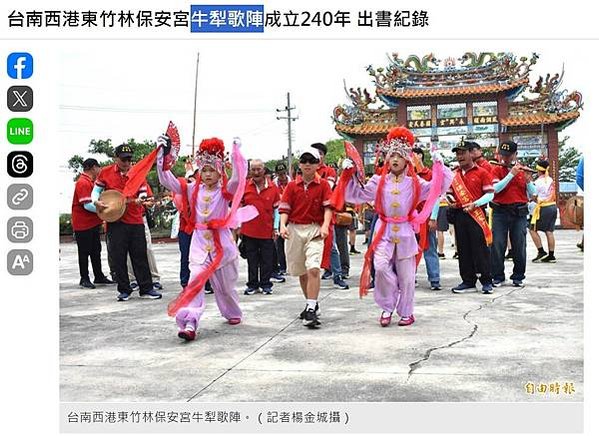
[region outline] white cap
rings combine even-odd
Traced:
[[[319,152],[317,149],[310,147],[308,147],[301,150],[300,157],[305,154],[309,154],[319,161],[321,160]]]
[[[194,175],[194,170],[188,170],[185,174],[185,179],[189,179],[188,178]]]

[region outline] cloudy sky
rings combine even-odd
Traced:
[[[267,160],[280,157],[287,149],[286,121],[277,121],[276,109],[286,107],[286,93],[290,92],[295,115],[300,117],[293,124],[294,151],[313,142],[337,138],[331,118],[334,105],[348,102],[343,87],[343,79],[351,87],[366,87],[372,91],[374,87],[365,68],[371,64],[375,67],[387,66],[387,53],[398,52],[404,57],[413,54],[423,55],[432,52],[440,59],[459,57],[466,51],[510,51],[519,56],[529,56],[534,50],[541,56],[531,75],[531,82],[543,74],[560,72],[565,65],[563,88],[580,90],[586,98],[593,81],[581,55],[586,50],[583,43],[575,47],[568,43],[552,41],[490,41],[480,47],[471,41],[363,41],[341,40],[315,41],[234,41],[137,41],[121,42],[93,41],[65,44],[59,55],[61,68],[58,85],[59,107],[59,136],[61,144],[61,182],[60,212],[69,212],[72,193],[72,176],[66,168],[67,159],[74,154],[85,155],[90,139],[111,139],[114,145],[133,137],[137,141],[156,139],[171,119],[178,125],[185,154],[191,152],[196,54],[200,53],[196,139],[196,144],[204,137],[219,136],[229,145],[234,136],[242,137],[244,155]],[[565,131],[572,139],[570,143],[584,149],[589,125],[583,114],[581,119]]]

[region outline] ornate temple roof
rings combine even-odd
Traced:
[[[374,69],[371,65],[366,69],[374,80],[377,95],[388,104],[392,106],[396,103],[396,98],[415,98],[477,94],[492,93],[514,89],[516,93],[521,91],[521,87],[528,85],[528,76],[531,66],[535,64],[539,56],[534,52],[530,59],[523,57],[517,60],[511,53],[497,53],[485,52],[479,53],[467,52],[458,60],[460,64],[453,58],[446,59],[443,63],[443,68],[439,67],[440,62],[432,53],[425,56],[421,59],[414,55],[408,56],[405,60],[400,58],[396,52],[389,57],[390,64],[385,68]]]
[[[539,56],[534,52],[530,58],[522,57],[518,59],[511,53],[467,52],[456,61],[453,57],[446,59],[440,69],[438,60],[431,53],[421,59],[414,55],[401,60],[396,53],[389,57],[390,64],[385,68],[366,67],[375,85],[375,92],[373,96],[365,89],[345,88],[352,105],[337,105],[333,113],[336,131],[346,137],[377,135],[383,134],[398,124],[396,108],[401,100],[408,100],[409,104],[419,105],[418,99],[466,96],[503,93],[508,101],[508,116],[498,120],[502,126],[518,126],[548,124],[555,124],[559,130],[576,120],[582,107],[582,95],[576,91],[570,93],[566,90],[559,90],[564,74],[548,75],[544,80],[541,76],[534,86],[529,85],[529,75]],[[523,91],[537,95],[533,97],[522,96]]]

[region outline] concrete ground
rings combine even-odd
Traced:
[[[363,256],[352,256],[350,290],[333,289],[331,281],[324,281],[321,292],[322,328],[313,331],[303,327],[297,317],[304,305],[297,279],[288,277],[287,283],[275,285],[274,295],[242,296],[246,277],[246,263],[241,259],[238,286],[244,318],[242,325],[229,326],[217,311],[213,295],[207,295],[207,309],[196,341],[184,344],[176,335],[175,321],[166,315],[166,304],[178,294],[178,244],[156,244],[154,248],[165,288],[163,300],[141,300],[136,296],[127,302],[117,302],[115,286],[80,290],[75,243],[61,244],[60,279],[60,401],[86,402],[173,401],[221,402],[237,401],[583,401],[583,254],[574,246],[582,234],[571,230],[557,230],[556,264],[531,264],[536,251],[529,238],[526,287],[500,287],[491,296],[478,293],[454,295],[449,288],[459,282],[457,260],[451,259],[453,248],[445,248],[448,259],[441,261],[443,291],[429,291],[423,261],[418,270],[415,313],[416,323],[408,327],[398,327],[396,314],[392,326],[382,329],[378,323],[379,311],[371,295],[360,301],[356,286]],[[527,382],[538,390],[533,394],[526,392]],[[561,387],[559,393],[549,391],[557,383]],[[574,387],[574,392],[564,392],[567,383]],[[357,248],[365,252],[360,235]],[[547,392],[537,392],[546,384]],[[107,266],[103,247],[103,266]]]

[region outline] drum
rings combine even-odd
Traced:
[[[341,226],[347,226],[351,225],[352,221],[352,214],[351,214],[347,212],[336,213],[335,223],[336,225]]]
[[[106,204],[108,206],[103,210],[96,213],[103,220],[107,222],[114,222],[119,220],[125,212],[127,205],[126,199],[122,193],[116,190],[106,190],[101,193],[99,200]]]
[[[584,196],[573,196],[568,199],[565,206],[564,210],[566,219],[575,225],[583,229],[584,223]]]

